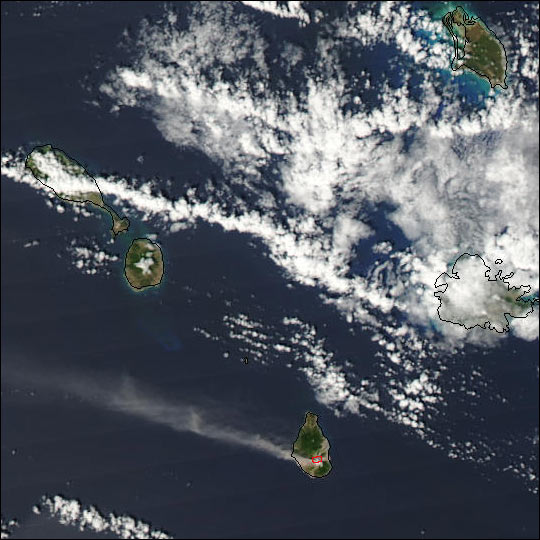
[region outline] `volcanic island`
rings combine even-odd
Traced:
[[[318,417],[310,412],[306,412],[305,421],[299,432],[298,438],[294,441],[292,456],[305,473],[312,477],[318,478],[326,476],[332,469],[328,452],[330,447],[328,441],[324,436],[321,429],[318,424]]]
[[[138,291],[153,286],[160,285],[164,271],[163,257],[160,247],[156,244],[145,238],[140,238],[133,241],[126,255],[125,262],[125,275],[130,286]]]
[[[107,212],[112,217],[112,226],[111,230],[113,237],[128,230],[130,221],[126,218],[120,218],[116,212],[104,202],[103,197],[95,179],[78,163],[60,150],[49,144],[35,148],[27,157],[25,167],[30,170],[34,177],[40,182],[55,193],[59,198],[72,203],[90,203]]]
[[[506,78],[507,60],[505,48],[497,37],[486,25],[481,19],[468,16],[463,7],[459,6],[455,9],[447,13],[441,20],[452,37],[454,46],[454,57],[451,63],[452,70],[456,71],[465,67],[482,77],[487,78],[492,88],[499,85],[506,90]]]

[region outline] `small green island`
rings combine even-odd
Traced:
[[[140,238],[133,241],[126,255],[125,262],[125,275],[130,286],[138,291],[153,286],[160,285],[164,271],[163,257],[160,247],[156,244],[145,238]]]
[[[506,78],[507,60],[505,48],[496,36],[481,19],[470,17],[460,5],[457,8],[445,14],[442,21],[452,38],[454,46],[454,57],[451,63],[452,70],[456,71],[462,68],[467,68],[482,77],[487,78],[492,88],[498,85],[506,89]]]
[[[324,436],[321,429],[318,424],[318,417],[310,412],[306,412],[305,421],[299,432],[298,438],[294,441],[292,456],[305,473],[312,477],[318,478],[326,476],[332,469],[328,452],[330,447],[328,441]]]
[[[37,180],[50,189],[61,199],[73,203],[90,203],[107,212],[112,218],[112,230],[113,237],[129,229],[129,220],[125,218],[120,218],[116,212],[104,202],[101,192],[95,179],[79,164],[60,150],[48,145],[36,147],[27,157],[25,165]]]

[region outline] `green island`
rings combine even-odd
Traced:
[[[129,227],[129,219],[120,217],[112,208],[105,204],[100,190],[95,179],[89,175],[83,167],[60,150],[53,148],[51,144],[37,147],[27,156],[25,165],[37,180],[50,189],[61,199],[73,203],[90,203],[107,212],[112,217],[112,226],[111,230],[114,237],[120,233],[127,231]]]
[[[328,452],[330,447],[328,441],[324,436],[321,429],[318,424],[318,417],[310,412],[306,412],[305,421],[299,432],[298,438],[294,441],[292,456],[305,473],[312,477],[318,478],[326,476],[332,469]]]
[[[498,85],[506,89],[506,78],[507,60],[505,48],[496,36],[480,18],[470,18],[462,7],[458,5],[456,9],[445,14],[442,21],[452,37],[454,45],[454,57],[450,67],[455,71],[465,67],[482,77],[487,78],[492,88]]]
[[[149,287],[160,285],[164,271],[163,258],[161,250],[158,245],[145,238],[140,238],[133,241],[126,255],[125,262],[125,275],[132,288],[139,290]]]

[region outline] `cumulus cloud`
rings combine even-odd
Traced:
[[[380,378],[367,382],[362,394],[331,355],[321,351],[315,341],[304,370],[319,399],[335,409],[346,402],[349,412],[381,406],[373,397],[378,384],[382,385],[392,405],[384,409],[387,416],[426,435],[426,420],[433,412],[429,406],[441,402],[443,359],[469,344],[492,347],[505,337],[440,323],[433,283],[464,252],[482,253],[488,264],[501,257],[509,284],[528,284],[538,290],[538,63],[536,37],[524,20],[499,34],[509,53],[509,69],[516,73],[506,91],[491,91],[471,105],[462,94],[456,81],[467,77],[450,72],[451,42],[439,21],[407,4],[386,2],[378,5],[348,7],[346,15],[319,17],[310,24],[319,24],[315,50],[297,52],[289,63],[284,58],[292,45],[273,43],[283,64],[284,77],[277,76],[267,58],[268,44],[260,11],[285,10],[280,3],[255,7],[253,14],[244,6],[209,3],[193,7],[185,27],[179,25],[174,11],[167,8],[161,20],[143,24],[134,42],[131,60],[112,70],[100,90],[110,98],[113,111],[128,107],[147,109],[164,138],[181,149],[193,146],[222,167],[223,180],[206,182],[204,198],[193,188],[174,201],[151,192],[149,185],[135,187],[124,178],[95,176],[104,195],[120,206],[129,204],[144,219],[152,218],[172,232],[195,226],[200,220],[262,239],[269,255],[291,280],[313,287],[349,321],[370,329],[381,348]],[[20,156],[6,152],[2,158],[2,174],[40,189],[20,168]],[[509,325],[514,336],[530,340],[538,336],[537,319],[527,318]],[[372,217],[375,213],[403,236],[402,246]],[[381,70],[369,60],[382,59],[381,45],[392,51]],[[357,55],[361,71],[350,70],[346,59]],[[370,261],[362,272],[353,270],[353,259]],[[230,331],[248,335],[236,322]],[[468,456],[466,444],[454,453]],[[302,73],[291,70],[291,65],[305,67]]]
[[[19,525],[17,519],[5,519],[2,515],[1,520],[1,534],[0,538],[7,539],[11,537],[14,532],[15,532]]]
[[[498,271],[493,278],[489,278],[491,269],[487,266],[479,255],[471,255],[467,253],[460,256],[454,265],[451,274],[443,273],[437,278],[435,285],[437,290],[434,294],[441,302],[438,311],[441,320],[461,325],[468,329],[479,327],[492,329],[498,332],[508,331],[509,325],[509,316],[524,318],[533,311],[532,303],[524,301],[525,294],[530,291],[530,286],[509,287],[507,280],[511,276],[502,276],[502,270]]]
[[[29,157],[28,162],[32,161],[32,167],[35,172],[36,176],[43,184],[52,189],[55,193],[63,198],[73,200],[80,200],[80,196],[88,196],[88,194],[93,194],[100,198],[98,187],[94,179],[87,175],[83,168],[74,163],[66,164],[62,161],[62,154],[53,149],[48,149],[50,150],[43,153],[39,151],[33,151]]]
[[[235,218],[220,208],[219,198],[236,194],[215,188],[215,199],[203,209],[190,204],[187,214],[262,237],[269,246],[272,258],[293,278],[305,284],[322,286],[331,295],[339,294],[338,305],[347,306],[348,316],[366,323],[372,308],[388,313],[393,306],[412,313],[414,322],[429,327],[435,315],[431,294],[433,281],[459,250],[474,247],[476,251],[504,258],[520,278],[535,286],[538,281],[537,263],[538,213],[537,163],[531,156],[538,148],[537,109],[523,98],[519,82],[506,92],[486,97],[485,104],[465,113],[445,102],[460,101],[454,87],[442,84],[435,71],[447,65],[446,52],[434,46],[447,38],[441,25],[427,14],[404,5],[383,5],[328,22],[330,36],[320,37],[312,70],[306,72],[302,95],[272,93],[265,83],[267,71],[265,59],[240,43],[260,43],[261,37],[257,25],[246,17],[241,20],[249,37],[242,37],[229,25],[230,10],[208,5],[213,31],[219,31],[227,42],[239,45],[237,57],[221,59],[206,28],[201,26],[196,9],[188,32],[177,30],[169,17],[140,33],[140,55],[130,67],[120,67],[101,88],[120,106],[148,107],[164,137],[179,146],[195,146],[224,165],[230,184],[249,188],[265,208],[264,215],[238,196]],[[378,85],[380,105],[374,108],[349,86],[336,51],[354,39],[367,51],[381,41],[396,47],[424,80],[418,84],[422,98],[412,97],[406,84],[396,88],[383,79]],[[381,267],[372,268],[369,276],[344,277],[357,241],[366,238],[371,231],[365,221],[373,207],[383,202],[396,209],[386,215],[412,243],[409,249],[395,254],[391,271],[396,273],[393,283],[380,283]],[[225,82],[216,70],[209,78],[195,61],[203,50],[217,65],[238,66],[237,79]],[[272,167],[277,173],[276,180],[286,201],[268,198],[266,185]],[[249,53],[257,67],[250,71],[240,67]],[[355,108],[344,109],[353,91]],[[452,342],[453,330],[439,329]],[[505,181],[511,173],[520,185]],[[281,213],[289,214],[284,229]],[[515,212],[516,199],[523,211]],[[406,146],[404,135],[412,133]]]
[[[280,3],[276,1],[267,1],[269,0],[257,1],[243,0],[242,3],[250,8],[282,18],[296,19],[300,25],[304,26],[310,22],[310,15],[304,10],[302,1],[289,1],[285,3]]]
[[[78,499],[70,499],[59,494],[53,496],[43,495],[37,504],[32,507],[32,513],[43,518],[56,520],[60,525],[76,527],[81,531],[89,531],[114,535],[120,538],[131,539],[166,539],[174,538],[162,530],[153,528],[151,524],[127,514],[103,513],[94,505],[84,506]],[[20,532],[25,533],[26,520],[21,523],[16,519],[5,520],[2,516],[1,529],[1,539],[7,539]]]
[[[44,495],[37,505],[33,506],[33,513],[43,515],[57,520],[61,525],[77,527],[81,531],[90,531],[100,533],[110,533],[120,538],[133,539],[168,539],[174,537],[161,530],[154,529],[150,524],[129,515],[117,515],[113,513],[104,514],[93,505],[84,507],[78,499],[69,499],[61,495],[48,496]]]
[[[469,342],[491,347],[501,338],[440,323],[433,284],[443,269],[450,268],[459,254],[469,250],[485,255],[487,262],[501,257],[511,285],[527,283],[538,289],[538,116],[534,93],[515,80],[505,92],[492,93],[476,108],[456,106],[463,101],[455,86],[440,79],[437,71],[448,67],[448,50],[436,46],[445,44],[443,27],[426,13],[402,4],[360,9],[345,18],[324,20],[316,51],[296,93],[270,90],[263,34],[248,13],[236,13],[233,6],[208,4],[194,7],[185,30],[179,29],[174,11],[166,11],[162,20],[141,27],[133,62],[113,70],[101,89],[119,106],[148,108],[164,138],[181,147],[195,147],[223,166],[225,182],[206,184],[204,201],[193,188],[175,201],[153,193],[148,184],[136,187],[123,178],[95,176],[104,195],[119,205],[129,204],[144,219],[154,218],[173,232],[194,226],[198,220],[220,225],[224,229],[258,236],[267,246],[270,257],[297,283],[318,287],[325,301],[336,306],[349,322],[357,321],[394,345],[392,351],[384,346],[383,353],[391,365],[404,365],[431,346],[451,352]],[[408,83],[392,86],[383,73],[379,82],[365,69],[361,79],[350,81],[341,65],[339,51],[356,43],[367,55],[381,42],[396,48],[404,65],[419,76],[414,96]],[[41,189],[21,168],[20,157],[6,152],[2,158],[2,174]],[[371,222],[372,213],[382,208],[383,217],[401,232],[409,245],[399,248]],[[524,319],[509,326],[515,336],[534,340],[538,326]],[[350,270],[353,256],[368,257],[371,240],[374,260],[362,274]],[[353,85],[369,82],[376,93],[375,103]],[[520,34],[520,50],[535,48],[528,36]],[[214,36],[219,35],[229,47],[219,47]],[[223,77],[224,69],[234,70],[234,79]],[[242,195],[250,193],[250,204]]]
[[[67,249],[72,261],[73,266],[82,272],[89,275],[103,274],[107,275],[111,275],[111,265],[119,260],[118,255],[113,254],[104,249],[103,250],[95,240],[84,245],[77,245],[78,241],[73,239]]]

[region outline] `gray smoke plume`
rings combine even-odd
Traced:
[[[37,388],[45,388],[54,391],[73,394],[92,406],[139,418],[154,424],[162,425],[178,432],[186,432],[233,445],[237,445],[253,449],[283,460],[292,460],[291,449],[282,443],[275,442],[266,436],[225,425],[220,418],[219,423],[208,419],[212,415],[210,407],[165,398],[158,395],[158,391],[142,385],[130,377],[113,375],[105,378],[80,372],[67,373],[63,372],[24,367],[20,364],[16,367],[3,364],[3,383],[30,384]],[[233,417],[235,412],[231,410],[228,416]]]

